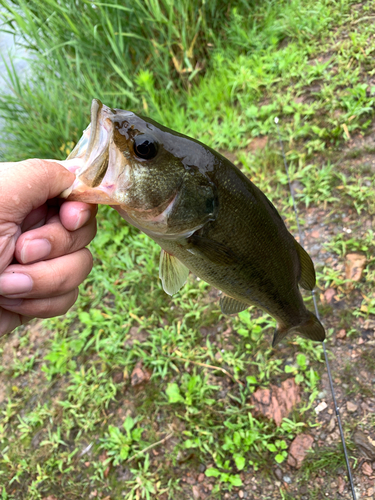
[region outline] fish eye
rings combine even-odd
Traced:
[[[158,151],[158,145],[153,138],[150,137],[145,134],[139,134],[134,139],[134,147],[133,145],[135,155],[142,159],[148,160],[153,159],[156,155]]]

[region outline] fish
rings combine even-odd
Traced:
[[[98,204],[106,204],[116,209],[125,220],[152,238],[161,248],[159,274],[165,293],[175,295],[187,281],[189,271],[221,291],[220,304],[222,313],[230,315],[238,313],[253,305],[271,315],[277,323],[272,342],[273,347],[288,334],[297,334],[316,341],[323,341],[326,337],[324,327],[315,315],[306,308],[299,287],[313,291],[316,281],[314,266],[310,257],[288,230],[274,205],[242,172],[225,157],[199,141],[169,129],[153,120],[129,111],[109,108],[94,98],[91,108],[91,122],[67,160],[76,160],[74,171],[76,178],[72,186],[60,195],[64,198]]]

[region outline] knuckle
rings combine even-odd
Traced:
[[[64,297],[64,303],[62,308],[60,309],[59,314],[66,314],[76,301],[78,297],[79,292],[78,288],[75,288],[75,289]]]
[[[98,220],[94,219],[93,220],[92,237],[90,241],[96,236],[97,232],[97,221]]]
[[[51,274],[53,290],[59,290],[63,293],[70,292],[75,287],[79,285],[87,276],[90,272],[93,266],[93,258],[91,252],[86,248],[82,249],[72,253],[64,259],[64,265],[60,262],[53,266],[53,271]]]
[[[93,267],[93,257],[90,251],[86,248],[83,249],[84,254],[84,258],[86,263],[87,268],[87,272],[86,276],[90,273]]]
[[[78,287],[72,291],[60,296],[51,298],[44,298],[39,300],[33,301],[35,303],[32,305],[34,316],[42,318],[48,318],[62,315],[66,314],[76,301],[78,296]]]
[[[45,318],[53,317],[54,316],[53,305],[53,299],[49,297],[47,297],[42,299],[36,300],[31,304],[35,315],[36,317]]]
[[[97,230],[96,223],[95,219],[89,223],[89,224],[74,232],[67,232],[66,249],[66,253],[72,253],[82,249],[92,241],[96,234]]]
[[[80,248],[81,248],[87,245],[93,240],[96,235],[97,231],[97,226],[96,219],[93,219],[89,224],[82,229],[81,243],[82,243]]]
[[[51,269],[50,276],[51,282],[50,286],[51,290],[57,291],[61,290],[62,292],[65,290],[68,283],[71,278],[71,274],[68,266],[63,266],[58,262],[54,263],[51,263]]]
[[[74,234],[67,231],[62,225],[61,229],[63,233],[63,238],[64,240],[63,247],[65,251],[64,253],[68,253],[66,254],[73,253],[77,248],[77,242]]]
[[[73,237],[63,226],[60,221],[58,217],[53,216],[44,227],[45,236],[50,242],[52,246],[54,255],[62,255],[74,252],[74,241]]]

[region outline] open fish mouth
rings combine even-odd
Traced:
[[[114,179],[104,182],[110,163],[110,146],[112,142],[113,132],[113,117],[115,113],[112,109],[104,105],[97,99],[93,99],[91,107],[91,124],[85,129],[81,138],[67,158],[67,160],[80,159],[82,164],[74,173],[76,174],[76,180],[73,185],[62,193],[61,197],[71,200],[77,200],[89,203],[112,204],[116,204],[113,194],[115,187]]]
[[[159,132],[151,119],[146,120],[130,111],[108,108],[97,99],[93,99],[91,107],[91,122],[63,165],[76,176],[75,182],[59,196],[70,201],[79,201],[88,203],[109,205],[117,210],[123,218],[136,227],[150,235],[172,238],[183,235],[191,234],[207,220],[212,203],[201,199],[198,203],[203,204],[203,212],[196,222],[194,210],[188,210],[189,216],[192,220],[186,221],[184,203],[180,196],[184,178],[186,173],[180,159],[175,156],[177,164],[172,160],[173,175],[166,175],[160,165],[160,158],[164,154],[170,163],[171,154],[164,149],[164,143],[158,139]],[[203,193],[211,195],[210,181],[205,178],[203,182]],[[181,213],[174,225],[170,223],[177,209]],[[195,188],[190,185],[190,193],[194,192],[193,199],[196,195]],[[174,141],[166,134],[173,147]]]
[[[75,158],[82,158],[84,162],[84,166],[76,174],[79,176],[86,172],[85,178],[90,186],[94,188],[95,180],[98,176],[97,173],[91,180],[88,173],[95,169],[91,166],[96,164],[96,168],[98,167],[97,163],[99,162],[104,163],[108,142],[111,125],[106,127],[103,126],[103,120],[100,114],[103,104],[97,99],[93,99],[91,107],[91,122],[87,128],[85,129],[81,138],[67,158],[67,160]]]

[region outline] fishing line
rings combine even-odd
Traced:
[[[353,500],[357,500],[349,461],[341,419],[338,405],[337,404],[332,378],[325,342],[324,340],[322,343],[329,381],[333,401],[341,438],[345,459]],[[303,236],[299,221],[299,217],[292,185],[290,179],[288,166],[281,136],[278,116],[274,120],[277,127],[280,145],[284,162],[285,169],[288,181],[289,187],[293,202],[293,206],[301,245],[303,246]],[[315,290],[311,290],[316,316],[320,321],[320,316],[318,311]]]

